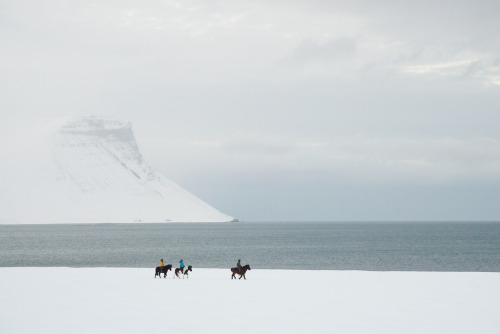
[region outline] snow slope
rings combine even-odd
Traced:
[[[30,156],[32,159],[25,161],[18,159],[18,164],[22,168],[10,168],[11,179],[19,182],[11,182],[9,194],[3,194],[0,204],[0,223],[68,223],[147,222],[220,222],[233,220],[233,218],[220,212],[173,182],[151,167],[142,157],[134,137],[130,123],[114,120],[95,118],[87,118],[53,126],[38,128],[35,136],[31,130]]]
[[[261,270],[253,268],[247,275],[247,280],[231,280],[229,269],[193,269],[189,279],[172,279],[170,271],[166,279],[153,278],[155,269],[113,268],[0,268],[0,334],[32,333],[208,333],[344,333],[355,334],[359,333],[408,334],[414,333],[465,334],[475,333],[496,334],[500,326],[500,273],[382,272]]]

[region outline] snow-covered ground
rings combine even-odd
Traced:
[[[189,279],[172,279],[172,272],[164,279],[153,278],[155,269],[107,268],[0,268],[0,333],[231,333],[441,333],[500,333],[500,273],[377,272],[333,271],[250,270],[246,280],[231,280],[229,269],[193,269]]]

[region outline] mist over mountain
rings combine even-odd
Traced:
[[[232,221],[234,218],[220,212],[164,176],[148,164],[142,157],[129,122],[91,117],[47,126],[35,126],[13,139],[19,149],[11,153],[11,167],[6,169],[7,184],[0,192],[0,223],[117,223],[140,222],[215,222]]]

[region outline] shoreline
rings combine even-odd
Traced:
[[[288,272],[286,271],[295,272],[335,272],[339,273],[343,272],[376,273],[412,273],[419,274],[417,273],[440,274],[475,274],[473,273],[482,274],[500,274],[500,271],[441,271],[419,270],[374,270],[352,269],[296,269],[292,268],[288,269],[276,268],[252,268],[255,273],[255,271]],[[79,269],[100,270],[98,269],[107,270],[147,270],[154,271],[156,267],[132,267],[102,266],[98,267],[76,266],[3,266],[5,267],[0,266],[0,270],[5,269]],[[210,267],[194,267],[193,270],[211,270],[230,271],[230,268]],[[173,271],[176,267],[174,265],[172,269]]]

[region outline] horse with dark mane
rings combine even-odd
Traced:
[[[241,272],[237,267],[231,268],[231,270],[232,274],[231,279],[236,279],[236,274],[240,275],[239,279],[243,278],[246,279],[245,274],[248,271],[246,270],[251,270],[250,265],[248,264],[244,265],[246,266],[241,267]]]
[[[156,267],[155,272],[155,279],[158,276],[160,279],[162,273],[164,274],[164,278],[166,278],[167,274],[168,269],[169,270],[171,271],[172,270],[172,266],[171,264],[167,264],[169,265],[159,267],[161,266]]]
[[[176,268],[174,272],[174,274],[175,274],[173,278],[175,279],[175,277],[180,278],[179,275],[179,273],[181,273],[183,274],[182,278],[184,279],[184,276],[188,276],[186,277],[189,278],[188,272],[191,271],[192,271],[192,266],[190,265],[186,268],[185,266],[184,269],[184,273],[180,268]]]

